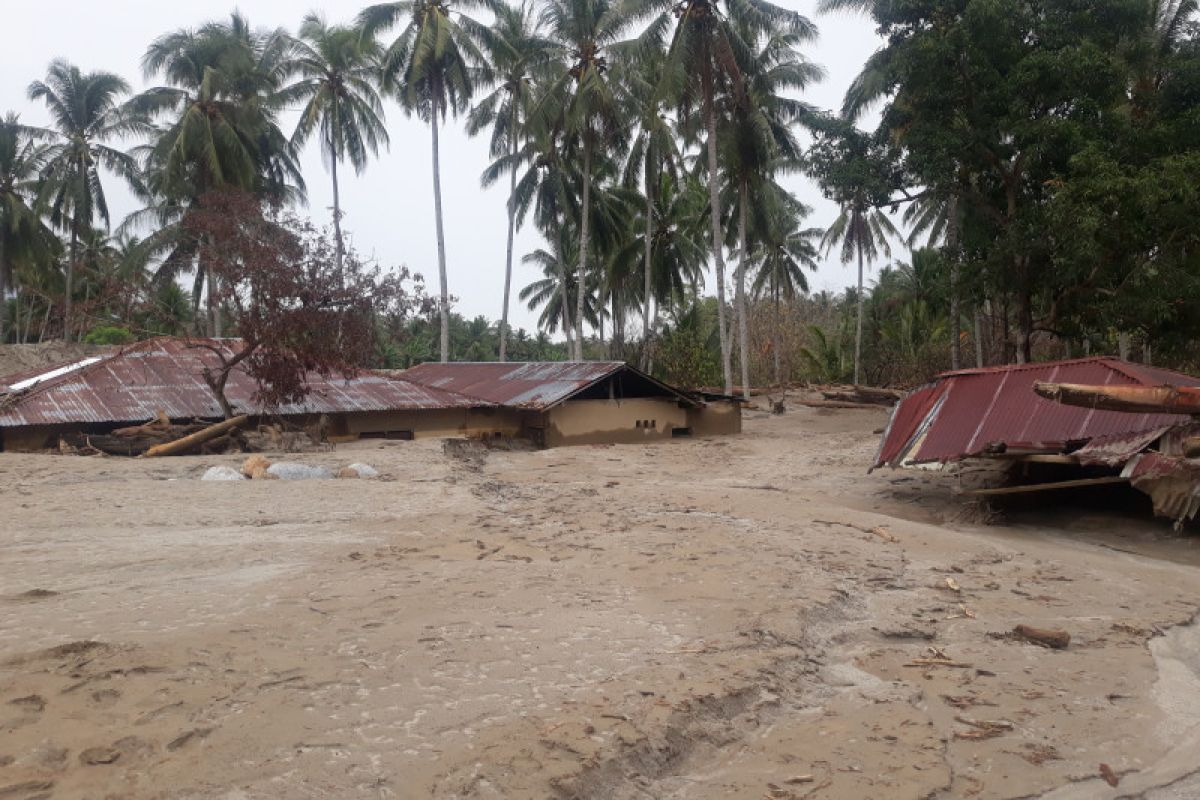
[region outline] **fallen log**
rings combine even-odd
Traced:
[[[798,405],[809,407],[818,408],[851,409],[868,409],[877,410],[883,407],[876,403],[872,403],[832,400],[802,400],[798,399],[793,401]]]
[[[249,418],[245,414],[214,424],[183,438],[153,447],[146,451],[142,456],[147,458],[177,455],[236,428],[246,423]]]
[[[1065,405],[1132,413],[1200,414],[1200,387],[1178,386],[1110,385],[1090,385],[1044,382],[1035,382],[1034,392],[1039,396]]]
[[[888,406],[893,405],[901,399],[900,393],[894,390],[879,388],[859,386],[842,388],[833,388],[829,390],[822,390],[822,394],[826,400],[834,401],[859,403]]]
[[[1015,637],[1028,642],[1053,649],[1065,649],[1069,644],[1071,638],[1069,633],[1063,630],[1043,629],[1021,624],[1014,627],[1012,633]]]

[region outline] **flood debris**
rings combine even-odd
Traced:
[[[1200,378],[1107,357],[946,372],[897,403],[883,436],[874,466],[937,468],[971,461],[998,466],[1008,485],[965,488],[962,495],[978,499],[1126,484],[1150,496],[1156,514],[1175,520],[1177,525],[1200,514],[1200,424],[1193,415],[1200,415]]]
[[[1011,633],[1013,637],[1030,643],[1053,649],[1065,649],[1071,641],[1071,635],[1065,630],[1046,629],[1020,624],[1013,628]]]

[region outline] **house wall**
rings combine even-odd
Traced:
[[[33,452],[51,448],[57,448],[60,434],[72,429],[70,425],[37,425],[33,426],[0,428],[0,451],[17,452]]]
[[[366,412],[342,415],[334,424],[338,432],[354,435],[389,432],[412,431],[414,438],[429,438],[463,436],[495,436],[516,437],[522,432],[521,417],[518,412],[506,409],[438,409],[426,410],[383,412]]]
[[[674,399],[584,400],[567,401],[546,413],[544,444],[550,447],[569,445],[605,443],[635,443],[672,438],[674,428],[688,428],[688,413]]]
[[[710,402],[703,407],[687,410],[689,426],[693,436],[706,436],[739,434],[742,430],[741,402],[733,400],[719,400]]]

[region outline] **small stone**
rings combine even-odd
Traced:
[[[119,759],[121,754],[120,751],[110,747],[95,747],[87,749],[80,753],[80,762],[86,765],[96,765],[109,764],[113,763]]]

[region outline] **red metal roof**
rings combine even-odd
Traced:
[[[242,346],[239,340],[197,340],[157,338],[94,359],[21,373],[0,379],[0,427],[70,423],[137,422],[152,418],[161,410],[172,419],[221,417],[221,409],[202,377],[203,367],[217,365],[216,354],[195,344],[220,347],[232,355]],[[243,369],[233,369],[225,393],[238,413],[258,414],[269,411],[280,415],[484,407],[493,405],[487,401],[370,372],[361,372],[353,379],[308,375],[309,394],[302,402],[265,409],[253,399],[258,384]]]
[[[665,394],[676,396],[681,400],[693,404],[694,400],[622,362],[539,362],[517,363],[483,362],[423,363],[402,373],[403,378],[428,386],[481,398],[498,405],[537,410],[544,410],[564,401],[597,382],[622,372],[627,372],[654,385]]]
[[[1035,381],[1087,384],[1200,385],[1199,379],[1176,372],[1128,363],[1115,358],[1097,357],[1075,360],[963,370],[941,374],[935,382],[912,393],[897,405],[885,434],[875,466],[896,465],[903,461],[924,462],[957,460],[981,454],[991,445],[1002,444],[1008,449],[1063,451],[1097,438],[1147,431],[1188,420],[1185,416],[1166,414],[1133,414],[1067,406],[1039,398],[1032,390]]]

